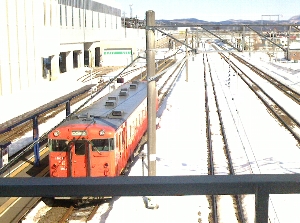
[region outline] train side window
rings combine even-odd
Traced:
[[[67,151],[68,147],[68,141],[66,140],[51,140],[53,139],[49,140],[49,143],[50,151],[56,152],[54,151]]]
[[[116,147],[120,148],[118,147],[120,146],[119,143],[119,136],[120,135],[116,134]]]
[[[113,138],[109,138],[111,139],[95,139],[91,141],[92,143],[92,150],[95,151],[109,151],[114,150],[114,142]]]

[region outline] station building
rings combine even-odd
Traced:
[[[125,28],[122,25],[121,10],[117,3],[110,1],[102,2],[105,0],[1,0],[0,3],[0,80],[0,96],[14,93],[15,92],[32,86],[40,81],[55,81],[63,73],[85,68],[86,67],[109,66],[125,66],[138,56],[139,52],[144,52],[146,43],[145,38],[145,31],[141,29]]]

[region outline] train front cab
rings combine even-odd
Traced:
[[[81,139],[73,140],[69,141],[64,139],[49,139],[49,146],[50,152],[49,157],[49,161],[50,177],[84,177],[115,176],[115,171],[114,138],[108,138],[106,139],[96,139],[90,140]]]

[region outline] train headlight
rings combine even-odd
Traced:
[[[53,134],[56,138],[57,137],[61,134],[60,133],[57,129],[56,132],[55,130]]]
[[[100,130],[99,133],[100,136],[102,136],[106,133],[105,132],[104,130]]]

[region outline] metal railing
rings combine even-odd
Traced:
[[[255,194],[255,222],[260,223],[268,223],[268,203],[270,194],[291,194],[300,193],[300,174],[273,174],[269,175],[259,174],[260,175],[253,174],[249,175],[232,175],[202,176],[151,176],[145,177],[139,176],[107,178],[18,178],[0,178],[0,197],[70,197],[93,196],[101,197],[102,196],[162,196],[185,195],[220,195]]]

